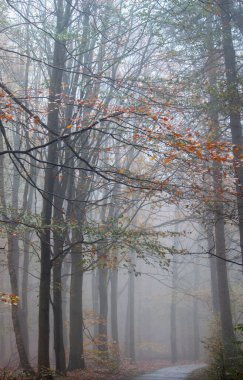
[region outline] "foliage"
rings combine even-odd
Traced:
[[[105,369],[110,373],[114,373],[118,371],[120,366],[120,363],[119,348],[116,343],[110,342],[108,344],[108,352],[97,349],[86,349],[86,353],[85,355],[88,360],[92,361],[93,365],[98,368],[103,369],[101,368]],[[98,338],[95,339],[95,344],[98,346],[102,341],[101,339],[100,343]]]
[[[27,372],[20,369],[21,370],[12,370],[9,368],[0,368],[0,376],[1,380],[33,380],[33,374],[31,374]]]
[[[0,292],[0,301],[5,303],[5,304],[17,306],[19,302],[20,298],[20,297],[14,294],[7,293],[3,292]]]
[[[191,373],[186,379],[187,380],[210,380],[209,375],[209,373],[207,369],[203,368],[196,370]]]
[[[224,348],[220,332],[218,318],[216,317],[212,325],[211,330],[211,334],[209,338],[204,341],[205,347],[208,354],[208,358],[209,366],[205,371],[205,379],[216,380],[237,380],[242,379],[243,375],[243,352],[240,346],[241,342],[237,341],[232,344],[234,355],[231,359],[230,363],[226,362],[224,352]],[[242,332],[242,325],[237,325],[236,329]]]

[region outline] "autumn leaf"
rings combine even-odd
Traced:
[[[20,297],[14,294],[4,293],[6,292],[0,292],[0,301],[4,302],[6,304],[13,305],[17,306],[19,302],[20,298]]]
[[[164,164],[167,164],[174,160],[175,157],[173,156],[171,156],[164,159]]]
[[[67,129],[71,129],[73,126],[74,125],[70,124],[66,126]]]
[[[37,116],[34,116],[34,124],[36,125],[40,124],[40,120],[39,116],[35,115]]]
[[[7,122],[9,121],[13,121],[14,120],[14,116],[9,114],[4,114],[3,117]]]
[[[174,137],[178,138],[183,136],[179,133],[173,132]]]
[[[196,153],[197,157],[201,159],[203,158],[202,154],[200,150],[197,150]]]

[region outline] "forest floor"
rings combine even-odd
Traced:
[[[134,364],[130,364],[129,362],[125,361],[120,365],[119,369],[117,369],[112,371],[106,368],[88,368],[84,371],[73,371],[68,373],[67,377],[57,377],[56,380],[66,380],[64,379],[73,380],[79,379],[86,380],[131,380],[136,377],[143,374],[149,373],[156,370],[163,368],[173,366],[169,360],[156,360],[148,361],[142,360],[144,361],[138,361]],[[184,361],[179,361],[176,365],[185,364],[192,364]]]
[[[125,360],[120,364],[119,368],[111,370],[112,369],[106,368],[96,367],[88,365],[86,371],[73,371],[67,374],[67,377],[57,377],[56,380],[62,380],[66,379],[71,380],[79,379],[86,380],[103,380],[101,379],[108,380],[128,380],[138,375],[162,368],[172,364],[168,361],[164,360],[142,361],[137,361],[134,365]]]
[[[210,380],[209,377],[208,373],[206,368],[202,368],[197,370],[196,370],[191,373],[187,378],[187,380]]]
[[[66,376],[52,376],[56,380],[75,380],[79,379],[86,380],[131,380],[136,377],[143,374],[150,373],[157,370],[162,368],[171,367],[172,363],[168,360],[142,360],[132,364],[127,360],[123,360],[120,364],[119,368],[113,369],[106,367],[97,366],[92,362],[87,362],[87,370],[80,370],[68,372]],[[16,371],[5,368],[5,369],[0,370],[0,380],[34,380],[35,377],[28,376],[26,377],[21,370]],[[193,364],[191,362],[181,361],[176,363],[176,366],[186,364]],[[189,377],[189,380],[201,380],[201,377]],[[203,377],[202,380],[206,380]]]

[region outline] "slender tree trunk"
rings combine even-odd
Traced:
[[[84,369],[85,367],[84,355],[83,344],[83,322],[82,299],[83,275],[82,252],[82,248],[81,244],[76,244],[71,253],[71,274],[70,297],[70,343],[69,364],[68,366],[69,370],[80,369]]]
[[[240,245],[242,260],[243,264],[243,166],[242,162],[243,146],[243,140],[241,120],[241,114],[242,104],[238,88],[239,81],[237,75],[236,57],[233,42],[231,22],[231,0],[221,0],[218,2],[222,29],[223,46],[226,75],[227,89],[230,123],[234,157],[234,167],[237,180],[236,186],[237,192],[238,217],[239,219]]]
[[[228,280],[226,257],[225,234],[224,218],[223,195],[223,186],[222,179],[221,164],[213,162],[213,183],[215,196],[216,196],[214,205],[215,241],[215,250],[217,258],[216,262],[217,270],[218,293],[221,324],[223,343],[226,363],[229,365],[234,353],[234,345],[235,339],[232,318]],[[218,133],[219,129],[216,114],[215,117],[212,121],[212,125],[215,129],[215,133]]]
[[[17,347],[20,360],[21,367],[26,371],[32,373],[34,373],[29,363],[23,339],[23,336],[21,331],[21,327],[19,315],[19,305],[13,305],[11,310],[12,312],[12,318]],[[17,269],[16,267],[15,256],[18,251],[18,241],[16,237],[10,236],[8,239],[8,265],[10,278],[11,288],[12,293],[18,295],[19,288],[18,287]]]
[[[30,255],[30,242],[29,244],[30,234],[26,233],[24,237],[23,247],[24,253],[23,269],[22,286],[21,308],[21,313],[20,315],[23,334],[24,343],[27,355],[28,357],[29,353],[29,339],[28,318],[28,282],[29,278],[28,274]]]
[[[63,325],[62,302],[62,264],[63,258],[59,256],[55,261],[53,268],[53,302],[54,324],[54,345],[56,365],[56,371],[60,374],[65,374],[66,370],[66,364],[64,344],[63,333]],[[60,245],[60,236],[57,241],[59,242],[54,242],[55,246],[54,255],[55,253],[60,254],[60,250],[64,250],[63,249],[62,241]]]
[[[22,292],[21,301],[21,312],[20,316],[24,342],[27,355],[29,356],[29,340],[28,317],[28,289],[29,273],[30,250],[30,246],[31,232],[27,230],[24,235],[23,246],[24,255],[23,262]],[[28,57],[26,61],[25,67],[24,84],[24,95],[26,99],[25,106],[28,107],[28,101],[29,73],[31,61],[29,57],[30,55],[30,26],[28,22],[26,25],[26,54]],[[30,213],[31,213],[32,209],[33,198],[34,192],[34,187],[27,182],[26,181],[24,190],[23,201],[23,209]],[[30,177],[35,184],[37,176],[37,171],[35,163],[33,158],[31,158],[30,163]],[[26,131],[26,144],[28,148],[30,148],[29,139],[29,133],[30,132]],[[27,5],[27,18],[29,18],[29,10],[30,0],[28,0]],[[28,115],[25,115],[25,122],[27,126],[28,120]]]
[[[9,276],[10,276],[11,292],[16,295],[19,295],[19,277],[18,273],[19,267],[19,245],[18,236],[15,235],[14,229],[8,233],[8,252],[7,257]],[[16,342],[21,367],[26,371],[33,373],[32,369],[29,362],[24,343],[20,320],[20,304],[16,305],[13,305],[11,309],[12,319]],[[18,201],[19,179],[19,174],[14,167],[13,179],[12,208],[11,219],[15,219],[18,215]],[[6,214],[2,217],[8,221],[7,210],[7,206],[5,197],[4,176],[4,159],[1,155],[0,162],[0,192],[1,202],[2,206]],[[3,151],[3,143],[2,134],[0,134],[0,151]]]
[[[171,303],[170,314],[170,331],[171,351],[171,359],[172,363],[176,363],[178,359],[177,340],[177,288],[178,274],[176,258],[174,255],[173,260],[172,287]]]
[[[107,327],[108,305],[108,270],[106,266],[106,256],[104,251],[103,242],[98,249],[99,253],[98,281],[99,283],[99,307],[100,305],[99,313],[99,317],[98,334],[99,344],[98,346],[99,350],[106,354],[108,353],[108,346]]]
[[[29,296],[28,292],[29,274],[30,250],[30,246],[32,233],[28,230],[24,233],[23,248],[24,253],[23,264],[22,291],[21,302],[21,311],[20,316],[24,342],[27,355],[29,356],[29,339],[28,316],[28,300]],[[26,182],[25,187],[23,199],[23,209],[30,213],[31,213],[34,194],[34,188],[30,184]],[[32,160],[30,170],[30,176],[35,183],[37,175],[35,166]]]
[[[135,363],[136,359],[135,348],[135,282],[134,265],[134,261],[132,258],[132,254],[131,257],[131,265],[129,269],[128,276],[128,293],[127,314],[127,331],[128,335],[126,339],[128,339],[127,346],[128,349],[127,354],[131,362],[131,363]]]
[[[200,344],[199,346],[200,341],[199,322],[198,303],[198,299],[197,294],[195,294],[193,298],[193,360],[195,361],[199,360],[200,350]],[[194,267],[195,265],[194,274],[194,289],[195,293],[197,293],[197,292],[199,288],[199,275],[200,277],[198,262],[196,261]]]
[[[56,186],[55,193],[59,195],[54,195],[54,213],[53,217],[56,227],[53,232],[53,302],[54,324],[54,347],[55,353],[56,371],[60,374],[65,374],[66,370],[66,363],[64,343],[63,328],[63,324],[62,291],[62,267],[64,256],[64,245],[66,232],[64,228],[65,223],[62,212],[66,189],[67,185],[67,181],[63,184],[57,181]]]
[[[94,316],[96,322],[94,325],[94,329],[93,334],[94,332],[94,338],[96,339],[98,335],[98,325],[99,307],[99,303],[98,284],[98,274],[96,269],[95,268],[92,272],[92,300]],[[94,344],[94,349],[97,349],[97,347],[95,343]]]
[[[118,307],[117,303],[118,293],[118,270],[119,269],[115,268],[111,270],[110,274],[111,294],[111,330],[113,343],[117,346],[117,350],[119,348],[118,327]]]
[[[116,357],[119,361],[119,345],[118,322],[118,275],[119,277],[118,268],[118,254],[115,249],[111,249],[112,268],[110,271],[111,299],[110,297],[111,307],[111,330],[113,343],[116,348]],[[119,206],[118,207],[116,203],[120,188],[121,185],[115,184],[113,190],[111,200],[111,205],[109,210],[108,219],[109,224],[111,219],[115,227],[117,227],[117,222]],[[119,164],[120,157],[119,150],[116,152],[115,161],[116,168]]]
[[[70,217],[77,222],[76,227],[72,233],[72,241],[73,247],[71,251],[71,272],[70,295],[70,322],[69,339],[70,345],[68,370],[81,369],[85,368],[83,340],[83,329],[84,325],[83,316],[83,260],[82,243],[83,239],[82,234],[82,228],[85,218],[85,201],[87,201],[89,192],[88,190],[91,178],[86,176],[85,172],[82,172],[76,185],[76,188],[70,184],[70,193],[74,195],[76,201],[80,200],[80,204],[74,204],[70,201]],[[83,136],[85,142],[87,136]]]
[[[49,344],[50,324],[49,320],[51,271],[51,257],[52,253],[51,246],[51,232],[52,210],[53,204],[55,179],[57,176],[57,171],[56,167],[52,165],[58,162],[57,149],[57,143],[52,143],[48,148],[47,161],[48,163],[45,171],[44,188],[44,194],[42,212],[42,219],[43,229],[41,235],[41,266],[39,296],[39,330],[38,353],[38,361],[39,373],[50,367],[49,352]],[[49,100],[48,109],[48,117],[47,124],[49,132],[49,140],[51,140],[54,134],[58,133],[59,129],[59,100],[62,89],[63,69],[65,65],[66,54],[65,43],[56,37],[54,45],[53,62],[53,68],[50,80]],[[58,36],[65,32],[70,13],[71,1],[66,4],[65,11],[63,8],[63,4],[62,0],[57,0],[57,15],[56,34]]]
[[[228,280],[226,260],[225,232],[224,219],[224,192],[222,174],[222,164],[214,161],[213,164],[213,178],[214,200],[214,211],[215,245],[215,251],[217,258],[216,262],[219,305],[221,325],[222,337],[224,348],[225,361],[229,366],[234,353],[234,345],[235,339],[232,318]],[[213,141],[219,141],[221,132],[218,115],[218,102],[214,92],[210,93],[209,108],[208,112],[211,137]],[[208,72],[209,81],[211,88],[215,88],[217,86],[216,81],[216,74],[213,62],[215,55],[216,54],[212,43],[208,48],[208,54],[210,62],[210,66]],[[239,138],[238,143],[241,141],[241,132],[237,132]],[[237,131],[233,127],[234,133]]]
[[[224,220],[221,209],[215,212],[215,233],[216,253],[218,257],[217,264],[217,272],[219,295],[220,314],[221,322],[222,334],[225,352],[225,358],[227,363],[230,364],[234,355],[234,349],[233,344],[235,340],[232,318],[229,289],[228,284],[228,279],[226,263],[225,244],[225,237]]]
[[[67,356],[66,352],[69,352],[69,325],[68,321],[69,317],[69,303],[70,305],[69,299],[69,295],[68,293],[70,273],[70,267],[69,263],[64,260],[62,274],[63,278],[62,279],[62,284],[64,292],[62,292],[62,304],[63,324],[63,339],[65,352],[65,356]]]
[[[215,315],[219,313],[219,300],[218,290],[217,269],[217,258],[211,254],[215,254],[215,245],[213,232],[212,230],[213,226],[209,225],[206,226],[207,239],[209,256],[210,273],[211,283],[212,304],[212,311]]]

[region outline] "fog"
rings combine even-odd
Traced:
[[[183,365],[206,364],[206,369],[195,375],[198,380],[237,379],[243,372],[242,337],[243,326],[242,309],[243,214],[242,61],[243,10],[241,2],[234,0],[205,1],[167,0],[47,0],[0,1],[2,16],[0,23],[0,288],[0,379],[49,379],[58,377],[88,379],[127,379],[167,366]]]

